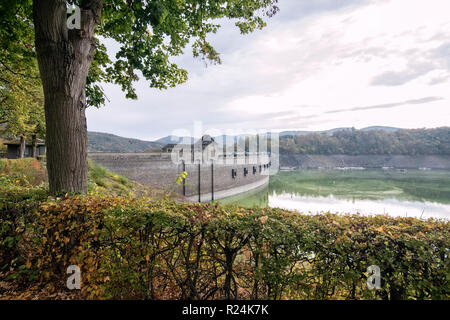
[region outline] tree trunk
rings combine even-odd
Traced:
[[[35,133],[33,136],[32,134],[32,157],[35,158],[37,157],[37,138]]]
[[[24,136],[20,136],[19,154],[19,156],[20,159],[24,158],[25,148],[25,138]]]
[[[40,73],[43,85],[45,99],[44,103],[46,126],[47,165],[50,193],[54,195],[64,192],[87,192],[87,129],[85,113],[86,103],[85,92],[86,80],[96,47],[94,39],[94,29],[99,24],[102,4],[102,0],[83,0],[81,6],[81,30],[69,30],[67,26],[67,16],[66,1],[58,0],[33,0],[33,15],[35,27],[35,41]]]

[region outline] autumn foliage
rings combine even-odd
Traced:
[[[450,293],[449,268],[450,229],[447,221],[425,220],[410,218],[343,216],[328,214],[308,215],[277,209],[246,209],[237,207],[206,204],[177,203],[169,200],[154,201],[148,198],[129,198],[100,195],[45,198],[33,195],[27,190],[21,197],[16,195],[11,202],[4,193],[0,193],[2,201],[0,209],[0,260],[1,276],[24,287],[34,284],[55,291],[69,291],[66,287],[66,270],[69,265],[79,265],[82,273],[82,285],[78,297],[89,299],[280,299],[448,299]],[[371,265],[378,265],[381,270],[382,290],[368,290],[366,268]]]

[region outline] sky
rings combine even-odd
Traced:
[[[175,63],[189,71],[189,80],[184,84],[165,90],[152,89],[144,79],[135,84],[139,100],[128,100],[117,85],[102,85],[110,101],[101,109],[87,108],[88,130],[147,140],[154,140],[171,134],[182,135],[194,134],[194,123],[201,123],[203,132],[234,134],[270,131],[301,130],[317,131],[340,127],[361,128],[378,125],[405,128],[429,128],[450,125],[450,14],[450,0],[279,0],[280,13],[267,20],[268,26],[249,35],[241,35],[233,20],[221,20],[222,29],[208,39],[221,55],[222,65],[205,65],[202,60],[193,58],[191,49],[187,47],[183,56],[172,58]],[[106,41],[108,49],[113,53],[115,44]]]

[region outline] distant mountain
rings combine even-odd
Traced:
[[[279,136],[286,136],[293,135],[291,136],[298,135],[306,135],[314,132],[312,131],[284,131],[279,133]]]
[[[198,138],[190,137],[181,137],[170,135],[156,140],[156,142],[164,144],[170,144],[179,143],[183,141],[183,139],[188,142],[193,143],[198,140]],[[220,145],[224,145],[222,144],[228,143],[228,145],[233,145],[235,141],[235,136],[223,135],[221,136],[217,136],[212,138]],[[244,136],[246,135],[241,135]]]
[[[113,134],[97,132],[88,132],[89,143],[88,146],[89,151],[108,152],[143,152],[150,149],[160,148],[167,144],[174,143],[179,143],[184,139],[193,143],[198,139],[191,137],[180,137],[172,135],[166,136],[154,141],[146,141],[137,139],[121,137]],[[325,133],[330,136],[339,131],[351,130],[353,129],[344,127],[321,131],[284,131],[279,133],[279,137],[290,136],[300,136],[315,133]],[[214,137],[215,140],[221,145],[224,143],[228,143],[228,145],[233,145],[236,138],[249,136],[245,134],[234,136],[229,136],[225,135]],[[400,129],[383,126],[373,126],[357,130],[358,131],[371,131],[378,130],[390,132],[394,132]]]
[[[190,139],[191,143],[193,143],[195,139],[191,137],[180,137],[172,135],[171,135],[164,137],[157,140],[154,142],[159,143],[163,145],[179,143],[183,141],[183,139],[187,139],[184,141],[189,141]]]
[[[335,133],[341,131],[348,131],[353,129],[349,127],[345,127],[341,128],[336,128],[323,131],[321,131],[329,135],[330,136],[331,136]]]
[[[316,155],[334,155],[338,154],[345,155],[407,155],[411,156],[422,155],[450,155],[450,127],[445,127],[430,129],[399,129],[387,127],[371,127],[360,130],[347,130],[336,132],[332,135],[326,134],[320,134],[296,136],[285,136],[280,138],[279,154]]]
[[[332,135],[336,132],[350,130],[354,129],[353,128],[347,127],[343,127],[341,128],[335,128],[327,130],[321,131],[284,131],[279,133],[280,137],[285,136],[295,136],[306,135],[316,133],[325,133],[331,136]],[[378,130],[392,132],[399,130],[398,128],[383,126],[370,126],[372,127],[363,128],[356,131],[371,131]]]
[[[368,131],[379,130],[383,131],[394,132],[399,130],[399,128],[390,127],[384,126],[372,126],[365,128],[359,130],[364,131]]]
[[[280,137],[285,136],[298,136],[311,134],[316,133],[325,133],[329,135],[331,135],[336,132],[341,131],[347,130],[351,130],[353,128],[335,128],[331,129],[322,131],[284,131],[279,133]]]
[[[341,131],[351,130],[354,128],[348,127],[342,127],[340,128],[335,128],[327,130],[319,131],[295,131],[297,130],[289,131],[283,131],[279,133],[279,137],[288,136],[298,136],[311,134],[316,133],[325,133],[331,136],[336,132]],[[246,134],[236,135],[238,136],[223,135],[214,137],[215,141],[220,145],[227,143],[229,144],[234,144],[235,138],[245,137],[249,136]],[[163,144],[178,143],[182,141],[182,137],[172,135],[164,137],[155,141]],[[398,128],[389,127],[383,126],[374,126],[365,128],[359,130],[362,131],[368,131],[379,130],[393,132],[399,130]],[[187,140],[191,139],[191,144],[197,139],[193,138],[185,137]],[[266,133],[270,136],[270,132]]]
[[[167,136],[156,140],[154,141],[163,144],[173,143],[178,142],[180,138],[176,136],[174,136],[170,135],[172,136]]]
[[[92,152],[92,151],[103,152],[143,152],[149,149],[158,148],[162,147],[163,143],[157,142],[146,141],[130,138],[126,138],[111,134],[107,133],[95,132],[88,132],[88,150]]]

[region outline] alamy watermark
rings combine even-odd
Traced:
[[[367,288],[370,290],[377,290],[381,289],[381,271],[379,266],[375,265],[372,265],[367,268],[367,272],[369,275],[366,282],[367,284]]]
[[[67,28],[70,30],[77,29],[81,29],[81,11],[79,7],[77,6],[69,6],[67,9],[67,17],[68,15],[67,22]]]
[[[68,289],[72,290],[77,289],[81,289],[81,271],[78,265],[70,265],[67,269],[66,273],[70,275],[67,280],[66,284]]]
[[[220,130],[212,128],[204,130],[200,121],[196,121],[193,125],[193,130],[179,129],[173,131],[171,136],[175,138],[172,142],[163,147],[163,152],[170,153],[172,162],[178,164],[182,163],[187,164],[204,164],[211,163],[225,165],[250,165],[254,166],[253,170],[257,170],[262,174],[269,175],[274,174],[278,171],[279,155],[279,133],[261,129],[256,130],[252,129],[244,131],[230,130]]]

